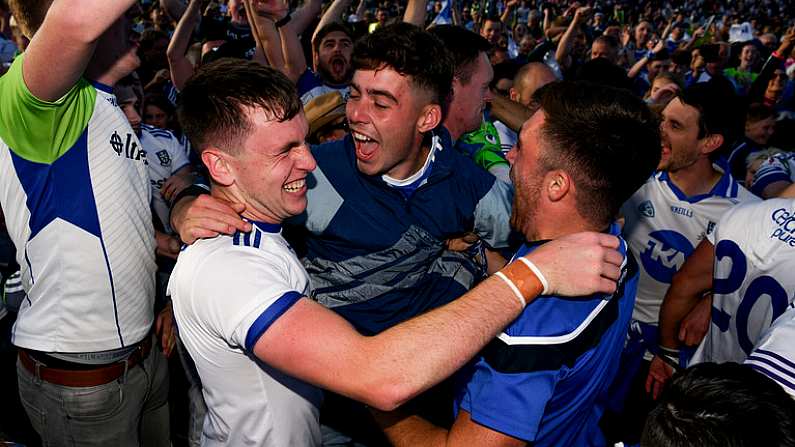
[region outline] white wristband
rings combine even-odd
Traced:
[[[523,256],[518,258],[522,262],[536,275],[539,281],[543,287],[542,295],[547,295],[549,292],[549,284],[547,280],[542,273],[537,267],[536,265]]]
[[[497,271],[495,275],[504,281],[513,292],[520,302],[523,309],[526,307],[526,301],[514,283],[501,272]]]

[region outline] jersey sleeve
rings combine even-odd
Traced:
[[[186,149],[182,142],[176,137],[172,133],[170,143],[170,150],[173,161],[172,162],[172,170],[171,174],[175,173],[186,166],[190,164],[186,150]]]
[[[508,246],[508,242],[511,230],[510,225],[511,206],[513,193],[510,185],[494,178],[493,184],[486,194],[477,203],[474,214],[474,227],[475,231],[483,241],[493,248],[503,248]]]
[[[96,90],[85,80],[81,78],[62,98],[53,102],[42,101],[34,96],[27,87],[23,78],[24,53],[15,60],[7,73],[0,78],[0,136],[13,152],[22,158],[30,161],[49,164],[56,160],[72,147],[86,128],[93,113],[96,97]]]
[[[529,442],[535,441],[547,403],[552,396],[558,380],[559,370],[548,370],[506,374],[495,370],[482,356],[475,365],[473,372],[460,395],[460,409],[469,412],[472,420],[477,423],[498,432]]]
[[[753,182],[750,190],[761,197],[762,193],[766,187],[773,183],[781,181],[792,183],[792,174],[788,160],[777,156],[773,156],[764,161],[755,174]]]
[[[792,341],[795,336],[795,309],[790,305],[789,309],[777,319],[771,327],[765,332],[760,341],[744,362],[747,365],[778,383],[791,397],[795,398],[795,348]]]
[[[259,339],[272,324],[303,296],[294,284],[286,265],[277,255],[267,260],[259,251],[244,247],[221,254],[212,255],[195,274],[193,288],[203,296],[195,301],[202,306],[206,305],[208,313],[206,317],[210,323],[230,345],[239,347],[251,352]]]

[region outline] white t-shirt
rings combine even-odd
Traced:
[[[735,181],[729,173],[724,173],[711,192],[700,196],[688,197],[670,180],[667,172],[657,172],[622,206],[622,213],[626,220],[623,232],[640,267],[640,276],[633,319],[645,323],[658,324],[660,306],[673,277],[704,237],[710,240],[716,223],[726,210],[741,202],[759,200]]]
[[[261,335],[296,302],[309,292],[309,278],[293,251],[280,234],[280,226],[255,222],[251,232],[200,240],[182,252],[170,278],[169,290],[180,335],[198,370],[208,411],[204,424],[202,444],[206,446],[300,446],[320,444],[319,407],[322,397],[321,390],[271,368],[253,355],[253,349]]]
[[[152,192],[152,208],[168,233],[172,232],[169,223],[169,206],[159,191],[167,179],[176,172],[189,164],[186,149],[182,142],[170,131],[143,124],[141,130],[140,142],[147,155],[148,165],[148,170]]]
[[[791,304],[787,311],[777,319],[774,323],[763,335],[757,346],[744,363],[778,383],[791,397],[795,398],[795,342],[795,309]]]
[[[711,361],[720,363],[729,361],[742,362],[751,352],[773,320],[785,312],[795,291],[795,206],[793,199],[772,199],[759,203],[752,203],[736,207],[725,214],[716,227],[712,319],[708,333],[693,358],[693,363]]]

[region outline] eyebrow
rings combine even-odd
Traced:
[[[379,89],[365,89],[366,93],[371,96],[378,96],[383,97],[390,100],[396,104],[400,104],[398,100],[394,95],[389,92],[385,90]],[[351,88],[357,92],[361,92],[361,88],[357,85],[355,83],[351,83]]]

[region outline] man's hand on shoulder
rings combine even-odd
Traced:
[[[546,293],[570,296],[589,295],[595,293],[613,293],[616,289],[624,257],[616,250],[619,246],[619,239],[613,235],[591,232],[584,232],[565,236],[547,243],[525,256],[529,260],[539,269],[548,283]]]
[[[251,231],[251,224],[243,220],[239,215],[246,209],[244,204],[229,202],[204,194],[197,197],[186,197],[175,204],[171,214],[171,225],[178,233],[183,242],[191,244],[200,238],[209,238],[224,234],[232,234],[237,230],[245,232]]]

